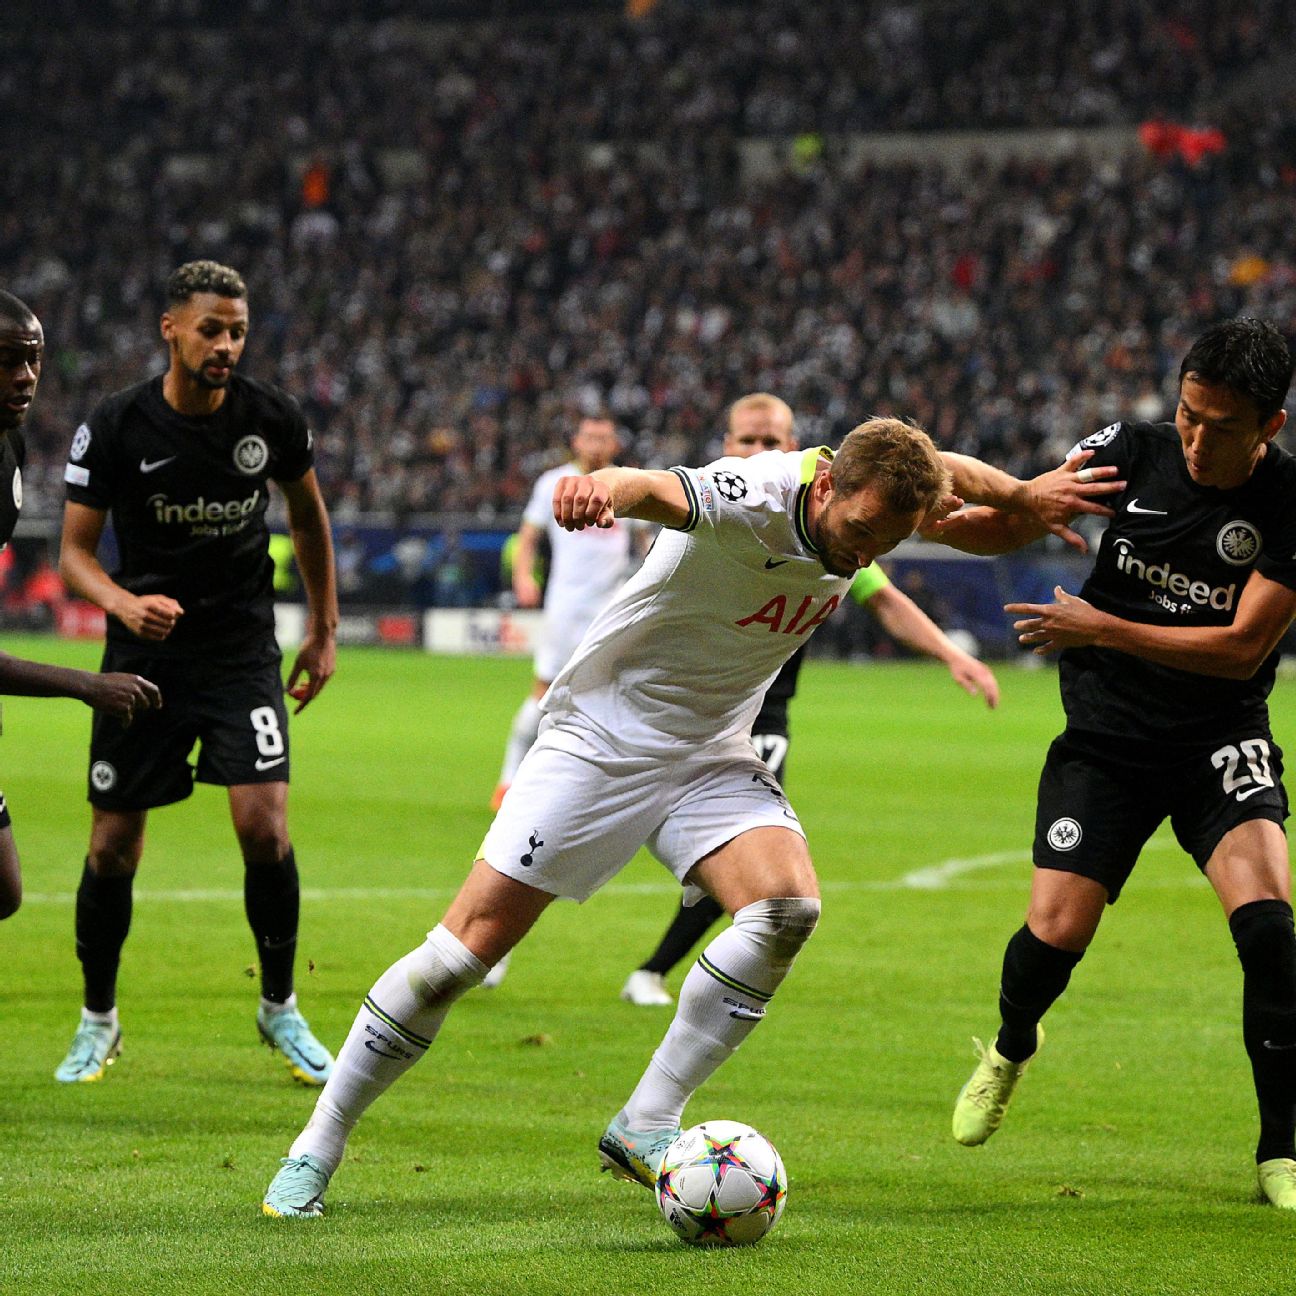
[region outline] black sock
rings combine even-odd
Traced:
[[[274,1003],[285,1003],[293,992],[293,974],[299,919],[299,883],[294,851],[290,848],[282,860],[272,863],[245,860],[245,911],[255,939],[261,971],[261,992],[264,998]]]
[[[109,1012],[115,1005],[116,983],[122,949],[131,924],[133,876],[101,876],[92,872],[87,859],[84,866],[76,898],[75,925],[77,955],[82,965],[85,989],[85,1006],[93,1012]]]
[[[1083,955],[1055,947],[1040,939],[1025,924],[1010,940],[1005,950],[1000,993],[1001,1029],[994,1045],[1003,1058],[1020,1063],[1034,1054],[1037,1044],[1036,1027],[1048,1009],[1065,989],[1073,970]]]
[[[709,896],[705,896],[695,904],[687,907],[682,904],[652,956],[642,966],[642,970],[665,975],[686,956],[696,942],[724,913],[723,907]]]
[[[1229,924],[1244,973],[1243,1002],[1243,1033],[1245,1046],[1251,1062],[1260,1115],[1260,1133],[1256,1154],[1257,1162],[1296,1155],[1296,935],[1293,931],[1293,911],[1289,904],[1276,900],[1261,900],[1238,907],[1230,917]]]

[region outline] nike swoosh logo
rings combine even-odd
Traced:
[[[365,1048],[381,1057],[392,1059],[401,1060],[400,1055],[394,1052],[388,1052],[376,1046],[372,1041],[365,1040]],[[322,1067],[322,1064],[315,1064]]]
[[[1236,798],[1239,803],[1246,800],[1251,796],[1259,792],[1264,791],[1270,784],[1260,784],[1244,792],[1238,792]]]
[[[158,460],[150,462],[142,458],[139,466],[141,473],[148,474],[160,468],[173,461],[178,456],[172,456]]]
[[[1168,514],[1168,510],[1161,510],[1139,507],[1137,499],[1129,501],[1126,507],[1126,511],[1131,514],[1164,516]]]
[[[765,563],[765,569],[772,569],[785,564],[791,560],[777,560],[770,558],[768,558]]]
[[[275,759],[269,760],[256,759],[255,764],[256,770],[263,771],[274,767],[284,762],[286,757],[282,756]]]

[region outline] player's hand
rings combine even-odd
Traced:
[[[969,654],[962,654],[947,664],[953,681],[971,696],[983,696],[989,709],[997,708],[999,700],[999,686],[993,671],[984,663]]]
[[[142,639],[155,642],[165,640],[173,630],[184,610],[176,600],[164,595],[130,596],[123,607],[114,609],[113,613],[131,633]]]
[[[965,500],[952,493],[944,495],[924,517],[917,529],[916,533],[921,539],[938,540],[948,518],[963,508]]]
[[[286,693],[298,702],[292,713],[297,715],[317,696],[336,670],[336,637],[331,631],[308,632],[299,648],[286,683]]]
[[[1098,501],[1100,497],[1121,492],[1126,488],[1127,482],[1115,479],[1119,469],[1112,465],[1088,468],[1084,465],[1093,456],[1094,450],[1083,450],[1060,466],[1026,482],[1023,507],[1050,531],[1084,554],[1088,548],[1085,539],[1067,525],[1077,514],[1086,513],[1107,517],[1115,516],[1113,510]]]
[[[138,711],[162,707],[162,697],[159,688],[150,681],[134,674],[111,672],[103,674],[90,674],[83,700],[94,709],[113,716],[125,726],[130,725]]]
[[[1005,612],[1023,618],[1013,622],[1021,645],[1032,648],[1036,654],[1043,655],[1070,647],[1090,646],[1097,642],[1104,616],[1087,601],[1068,593],[1059,585],[1054,588],[1055,603],[1043,605],[1019,603],[1005,605]]]
[[[555,485],[553,504],[554,518],[559,525],[568,531],[582,530],[589,526],[607,529],[614,525],[615,519],[609,483],[589,475],[561,477]]]

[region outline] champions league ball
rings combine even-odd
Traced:
[[[771,1143],[750,1126],[731,1120],[710,1120],[684,1131],[665,1151],[656,1183],[656,1199],[665,1219],[686,1243],[703,1246],[732,1246],[755,1243],[773,1228],[783,1212],[788,1182],[782,1160]]]

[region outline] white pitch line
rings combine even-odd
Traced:
[[[1029,864],[1030,851],[1014,850],[969,857],[956,857],[911,870],[893,879],[821,879],[821,889],[826,892],[892,891],[905,890],[944,890],[968,875],[1010,864]],[[449,900],[458,893],[459,884],[438,887],[348,887],[332,888],[302,887],[301,898],[309,903],[385,900]],[[133,898],[141,903],[243,903],[242,889],[194,889],[160,890],[136,889]],[[657,883],[612,882],[600,892],[615,895],[679,894],[677,885],[663,880]],[[27,892],[23,899],[24,904],[72,905],[76,900],[76,892]],[[1180,878],[1141,884],[1155,887],[1206,884],[1197,871],[1189,870]],[[1173,842],[1151,841],[1144,850],[1178,849]],[[1020,878],[1003,880],[1003,885],[1019,885]]]

